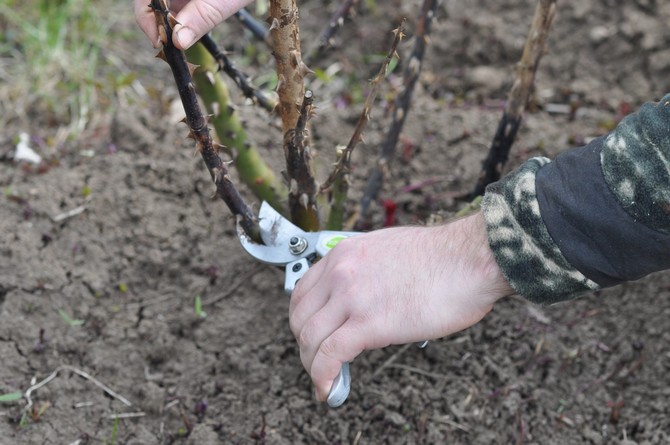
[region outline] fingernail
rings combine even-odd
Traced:
[[[177,32],[177,37],[180,45],[183,49],[187,49],[195,42],[196,36],[194,32],[190,28],[186,27],[181,27]]]

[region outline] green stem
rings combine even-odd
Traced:
[[[211,116],[209,123],[213,126],[219,142],[225,147],[221,148],[233,159],[241,181],[245,183],[260,200],[267,201],[273,208],[281,213],[286,214],[284,207],[288,191],[265,162],[256,148],[250,141],[232,105],[226,84],[217,73],[218,65],[214,59],[202,44],[198,43],[186,51],[189,61],[199,67],[194,73],[193,78],[198,92],[208,112]]]

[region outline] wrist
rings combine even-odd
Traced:
[[[472,272],[466,274],[472,279],[471,290],[483,303],[492,305],[500,299],[515,293],[508,281],[503,275],[488,241],[487,228],[482,212],[475,213],[460,219],[449,225],[456,232],[448,235],[455,243],[454,249],[457,256],[463,263],[463,270]]]

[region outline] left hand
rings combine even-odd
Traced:
[[[179,23],[176,27],[173,36],[173,43],[178,48],[184,50],[191,46],[204,35],[239,10],[254,0],[174,0],[170,2],[170,10],[177,14],[175,18]],[[136,21],[155,47],[160,48],[158,32],[153,11],[147,4],[149,0],[135,0],[134,5]]]

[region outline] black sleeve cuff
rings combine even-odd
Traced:
[[[670,235],[664,234],[638,222],[623,209],[606,183],[601,166],[601,153],[605,138],[598,138],[586,146],[562,154],[551,163],[539,170],[536,176],[536,191],[542,217],[549,233],[567,260],[579,271],[602,287],[612,286],[625,281],[638,279],[652,272],[670,268]]]

